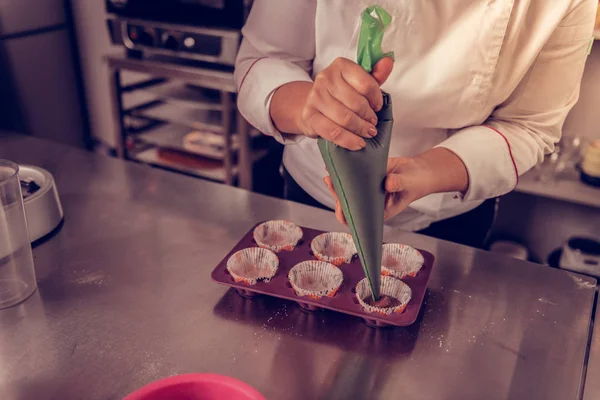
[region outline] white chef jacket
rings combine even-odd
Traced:
[[[591,41],[597,0],[376,0],[393,18],[385,33],[382,48],[396,54],[392,73],[382,88],[392,96],[394,119],[390,157],[410,157],[437,146],[450,150],[463,161],[469,176],[469,189],[464,195],[454,193],[434,194],[417,201],[392,221],[393,225],[412,230],[422,229],[434,221],[451,217],[472,209],[486,199],[507,193],[516,186],[519,176],[543,160],[560,138],[562,126],[569,111],[578,99],[580,82]],[[243,31],[244,37],[236,64],[235,78],[238,88],[238,109],[247,120],[259,130],[286,144],[283,160],[285,167],[301,187],[319,202],[333,208],[334,201],[322,181],[326,171],[315,140],[299,135],[287,135],[278,131],[271,120],[269,110],[271,98],[276,88],[293,81],[312,81],[315,75],[341,56],[355,61],[361,12],[374,0],[256,0]]]

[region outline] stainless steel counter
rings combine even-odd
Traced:
[[[77,399],[96,400],[117,399],[140,386],[165,376],[190,372],[213,372],[229,375],[250,383],[270,399],[526,399],[563,400],[580,398],[595,288],[594,279],[543,267],[409,233],[386,232],[386,240],[406,243],[431,251],[437,258],[422,313],[412,327],[375,330],[355,318],[329,312],[305,313],[293,303],[267,298],[246,299],[210,281],[211,269],[252,225],[261,220],[283,218],[318,229],[340,230],[332,214],[312,208],[64,147],[30,138],[0,135],[0,157],[41,166],[54,174],[65,211],[65,223],[54,237],[33,249],[40,290],[22,305],[0,312],[0,399]]]

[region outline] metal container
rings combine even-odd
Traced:
[[[591,238],[575,237],[568,240],[566,244],[563,247],[559,263],[560,268],[582,273],[593,276],[600,277],[600,242]]]
[[[51,174],[44,169],[35,166],[25,165],[19,165],[19,177],[23,191],[24,205],[30,239],[32,243],[52,232],[59,225],[63,218],[63,211],[54,180]]]

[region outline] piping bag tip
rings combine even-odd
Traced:
[[[341,207],[353,237],[360,260],[370,287],[373,300],[379,300],[380,294],[381,270],[385,196],[384,183],[386,174],[393,121],[391,96],[383,91],[383,107],[377,114],[378,122],[376,127],[378,132],[376,136],[370,139],[365,139],[366,146],[358,151],[349,151],[323,139],[318,139],[318,146],[332,180],[333,185],[340,200]],[[384,57],[393,57],[393,53],[383,53],[381,45],[385,29],[391,21],[391,15],[378,5],[366,7],[362,14],[357,56],[357,63],[370,73],[377,62]]]

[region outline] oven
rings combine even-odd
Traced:
[[[110,36],[113,43],[126,47],[130,56],[141,57],[145,55],[164,55],[183,59],[187,59],[233,66],[241,41],[241,30],[251,6],[252,0],[106,0],[106,8],[109,16],[107,21]]]

